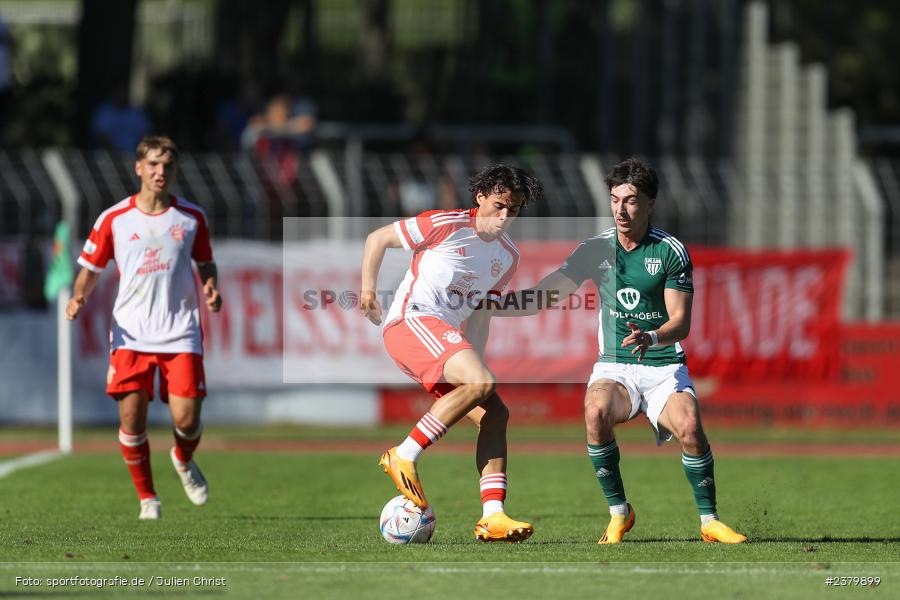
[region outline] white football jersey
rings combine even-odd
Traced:
[[[78,259],[80,265],[95,272],[101,272],[112,258],[116,262],[120,279],[112,316],[110,337],[111,351],[120,348],[143,352],[164,353],[202,353],[202,338],[197,287],[192,268],[192,259],[200,263],[213,261],[209,232],[204,212],[200,207],[181,198],[172,197],[170,209],[158,214],[147,214],[136,206],[134,195],[109,208],[99,216]]]
[[[498,298],[517,269],[520,254],[514,243],[505,233],[495,240],[485,241],[477,235],[475,224],[476,207],[471,209],[426,211],[415,217],[395,222],[394,227],[405,249],[414,251],[411,265],[397,291],[385,320],[385,327],[398,320],[411,316],[434,316],[458,329],[484,298]]]

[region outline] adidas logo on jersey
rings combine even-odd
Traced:
[[[140,240],[140,238],[139,234],[135,232],[132,235],[129,239],[129,241],[136,241]]]
[[[604,260],[598,267],[598,269],[603,270],[611,269],[612,267],[608,259],[604,259]]]

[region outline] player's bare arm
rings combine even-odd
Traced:
[[[536,315],[540,310],[554,307],[566,299],[578,289],[578,285],[567,276],[558,270],[546,275],[535,287],[508,293],[498,301],[487,303],[492,316],[509,317],[518,317]]]
[[[631,354],[639,353],[639,360],[643,358],[646,351],[650,346],[665,345],[671,345],[683,340],[688,336],[690,330],[693,293],[667,288],[664,292],[664,299],[669,318],[664,324],[654,331],[644,331],[632,322],[625,323],[632,332],[623,339],[622,347],[635,346]]]
[[[204,262],[197,265],[200,277],[203,287],[203,293],[205,297],[207,306],[211,312],[218,312],[221,308],[223,299],[217,288],[217,268],[215,262]]]
[[[95,288],[100,277],[100,273],[92,271],[86,268],[82,268],[79,273],[73,285],[73,296],[68,302],[66,308],[66,316],[68,320],[72,320],[76,319],[86,302],[87,297],[92,293]]]
[[[402,243],[392,223],[378,229],[369,234],[365,243],[361,275],[360,310],[365,317],[375,325],[380,325],[382,320],[382,308],[376,297],[376,291],[377,279],[384,257],[387,248],[402,248]]]

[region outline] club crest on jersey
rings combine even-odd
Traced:
[[[185,232],[184,227],[180,224],[175,224],[170,227],[169,231],[173,240],[178,241],[183,241],[185,236]]]
[[[646,271],[652,276],[656,275],[660,271],[661,267],[661,258],[647,257],[644,259]]]
[[[452,344],[459,344],[462,340],[462,336],[460,332],[453,330],[449,330],[442,335],[443,339]]]
[[[616,295],[620,303],[628,310],[632,310],[638,305],[641,296],[639,291],[633,288],[624,288],[617,291]]]
[[[502,267],[502,261],[496,258],[491,261],[491,273],[492,277],[497,277],[501,273]]]

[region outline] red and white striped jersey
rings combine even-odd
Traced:
[[[200,207],[181,198],[172,197],[170,208],[159,214],[147,214],[136,206],[134,195],[110,207],[99,216],[78,259],[80,265],[95,272],[101,272],[112,258],[116,263],[121,278],[111,320],[110,351],[121,348],[144,352],[202,354],[198,291],[192,268],[191,259],[200,263],[213,261],[209,232],[204,212]]]
[[[519,253],[514,243],[505,233],[495,240],[485,241],[477,235],[475,222],[476,208],[471,209],[426,211],[415,217],[395,222],[394,227],[405,249],[414,251],[411,265],[399,287],[385,320],[385,327],[397,320],[412,316],[433,316],[459,329],[480,302],[487,297],[498,297],[512,277],[518,267]]]

